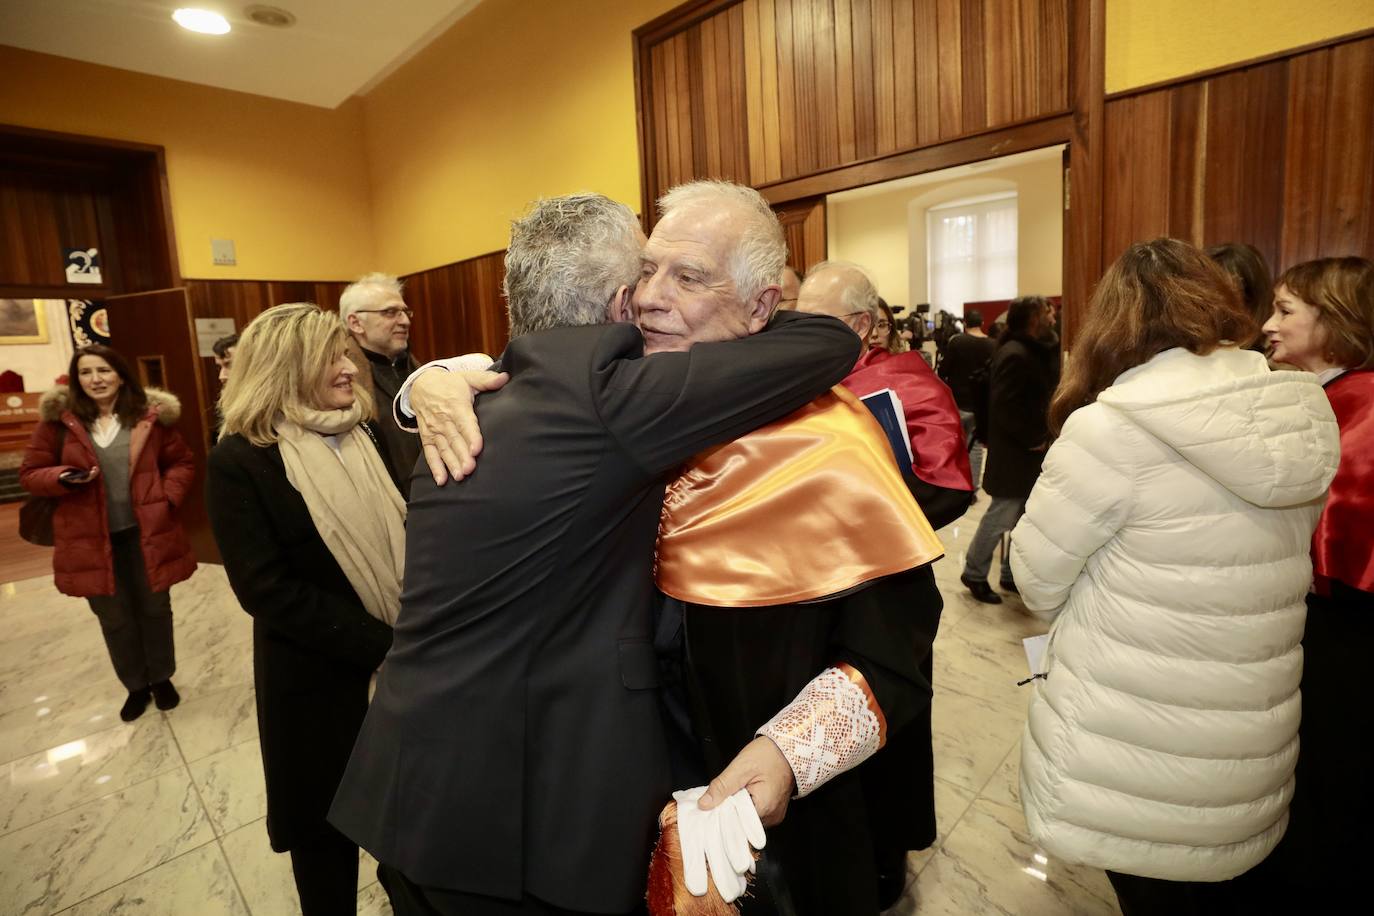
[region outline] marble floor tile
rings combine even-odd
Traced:
[[[985,800],[975,801],[930,863],[923,869],[902,905],[889,912],[925,916],[967,916],[971,914],[1006,914],[1010,916],[1109,916],[1119,913],[1109,882],[1101,870],[1061,865],[1049,859],[1028,840],[1020,811]]]
[[[174,619],[176,623],[175,636],[178,653],[191,656],[211,651],[222,646],[250,641],[252,634],[252,619],[240,609],[207,604],[190,613],[180,612],[174,598],[173,603]]]
[[[983,797],[991,801],[1014,808],[1020,809],[1021,805],[1019,794],[1019,769],[1021,754],[1021,745],[1019,739],[1013,746],[983,791]]]
[[[251,685],[222,688],[199,696],[186,692],[180,705],[166,714],[173,733],[187,762],[193,762],[241,743],[258,738],[255,693]]]
[[[392,916],[393,910],[383,888],[375,883],[361,891],[358,896],[357,916]]]
[[[961,787],[942,779],[936,778],[934,788],[937,824],[937,838],[929,849],[908,852],[908,883],[913,882],[919,873],[936,853],[951,832],[957,825],[975,797],[973,793]]]
[[[216,833],[220,837],[246,824],[266,816],[265,788],[259,742],[255,739],[234,746],[189,764],[190,772]]]
[[[50,694],[37,694],[44,699],[0,714],[0,761],[9,761],[75,740],[119,722],[118,712],[128,694],[116,678],[112,676],[97,683]]]
[[[1029,675],[1024,651],[1019,641],[1000,638],[985,631],[993,625],[984,620],[978,612],[971,612],[947,629],[942,625],[934,652],[934,680],[937,690],[947,689],[986,700],[1019,715],[1024,715],[1030,687],[1017,684]]]
[[[210,842],[82,902],[64,912],[62,916],[112,916],[116,914],[135,914],[146,916],[250,916],[218,843]]]
[[[221,841],[225,854],[254,915],[275,914],[282,916],[299,916],[300,910],[288,854],[275,853],[270,848],[264,820],[260,819],[226,834]],[[385,893],[376,880],[376,861],[365,852],[360,851],[359,880],[359,913],[391,913]]]
[[[1021,733],[1024,715],[1008,711],[1005,707],[949,690],[942,690],[938,686],[932,709],[935,770],[937,776],[974,793],[980,793]]]
[[[180,768],[0,837],[0,911],[38,916],[59,911],[113,887],[215,839],[210,824],[186,769]]]
[[[251,629],[243,640],[216,647],[208,651],[196,654],[189,654],[178,651],[177,670],[174,680],[183,697],[183,701],[230,687],[246,686],[251,687],[254,683]]]
[[[114,685],[114,690],[119,687],[116,675],[103,642],[98,645],[89,646],[57,659],[49,659],[27,664],[5,667],[6,676],[0,679],[0,715],[30,706],[40,707],[47,703],[49,697],[84,688]]]
[[[81,804],[120,791],[159,774],[184,766],[171,732],[162,716],[146,715],[133,723],[119,723],[113,727],[5,764],[0,776],[0,836],[74,808]]]

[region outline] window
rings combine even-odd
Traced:
[[[942,309],[962,316],[964,303],[1015,298],[1017,294],[1017,242],[1018,208],[1017,195],[1012,192],[950,202],[927,209],[928,295],[933,314]]]

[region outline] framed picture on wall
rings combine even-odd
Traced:
[[[45,344],[49,342],[45,308],[42,301],[31,299],[0,299],[0,345],[29,344]]]

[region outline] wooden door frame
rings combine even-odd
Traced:
[[[1075,336],[1093,286],[1102,271],[1102,202],[1105,77],[1105,0],[1069,0],[1067,53],[1070,109],[940,143],[756,187],[774,207],[806,198],[1037,149],[1064,144],[1070,149],[1069,204],[1064,222],[1064,259],[1062,297],[1064,302],[1064,343],[1067,348]],[[652,46],[741,0],[691,0],[634,30],[632,39],[641,191],[646,229],[651,225],[657,179],[654,140],[648,121],[650,101],[642,69]]]

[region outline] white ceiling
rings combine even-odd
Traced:
[[[373,87],[482,0],[260,0],[293,13],[297,23],[285,29],[254,24],[243,12],[254,0],[0,0],[0,44],[186,81],[330,108]],[[172,21],[171,12],[180,5],[217,11],[230,21],[233,31],[220,37],[186,32]]]

